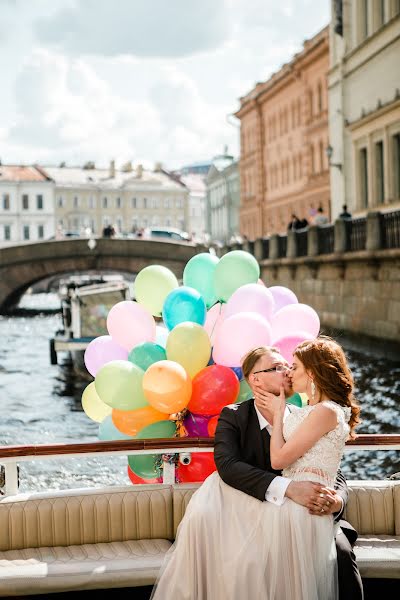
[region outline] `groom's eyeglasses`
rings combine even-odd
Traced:
[[[258,370],[260,371],[253,372],[253,374],[263,373],[274,372],[282,373],[287,371],[290,368],[284,365],[277,365],[274,367],[272,367],[268,369]]]

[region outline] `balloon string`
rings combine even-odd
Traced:
[[[219,303],[219,313],[213,325],[210,337],[211,340],[212,335],[213,335],[216,324],[218,320],[221,315],[222,309],[222,303]]]

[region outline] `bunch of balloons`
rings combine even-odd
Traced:
[[[266,287],[260,278],[260,268],[255,258],[249,253],[238,250],[229,252],[220,259],[210,253],[201,253],[190,259],[184,268],[182,285],[168,268],[158,265],[145,266],[137,275],[134,285],[134,300],[121,301],[113,306],[107,316],[108,335],[96,337],[87,347],[84,358],[86,367],[94,379],[85,389],[82,396],[82,406],[88,417],[99,423],[100,440],[164,438],[179,436],[202,437],[213,436],[223,406],[249,399],[252,393],[240,369],[242,356],[257,346],[273,345],[279,348],[285,359],[291,362],[293,349],[300,341],[317,337],[320,326],[319,316],[312,307],[299,303],[295,294],[288,288],[281,286]],[[133,483],[161,482],[161,457],[157,455],[128,455],[128,476]],[[177,464],[176,474],[178,482],[202,481],[215,470],[213,453],[193,453],[189,465]],[[302,398],[292,398],[292,402],[302,405]]]

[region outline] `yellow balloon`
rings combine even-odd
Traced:
[[[95,386],[95,382],[93,381],[84,389],[81,400],[83,409],[87,416],[94,421],[101,423],[106,417],[112,413],[112,407],[104,403],[100,398],[97,393]]]
[[[159,265],[151,265],[142,269],[136,276],[134,284],[134,292],[136,300],[139,304],[145,307],[153,316],[161,316],[164,300],[171,291],[179,287],[178,280],[172,271],[166,267]]]
[[[182,365],[190,376],[192,378],[201,370],[208,365],[211,353],[211,344],[209,336],[203,326],[193,322],[183,322],[174,327],[170,332],[167,339],[166,349],[167,359],[174,361]]]

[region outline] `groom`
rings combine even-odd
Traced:
[[[341,519],[348,497],[347,482],[339,469],[334,490],[308,481],[292,481],[281,476],[281,472],[272,469],[270,459],[270,435],[272,428],[273,404],[283,385],[286,397],[292,396],[291,384],[287,376],[287,363],[275,348],[260,349],[260,354],[249,373],[244,374],[257,399],[253,399],[226,407],[221,411],[215,435],[214,459],[221,479],[227,484],[262,501],[268,501],[278,505],[283,504],[287,498],[308,508],[309,512],[315,515],[333,514],[335,520],[340,526],[336,538],[340,600],[361,600],[363,596],[362,582],[352,548],[357,538],[357,533],[349,523]]]

